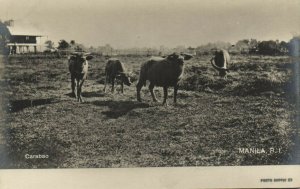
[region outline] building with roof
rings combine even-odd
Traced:
[[[39,50],[36,48],[40,45],[36,42],[39,40],[37,39],[43,37],[39,33],[32,28],[28,27],[14,26],[14,21],[12,20],[7,20],[9,21],[1,22],[0,20],[0,43],[5,45],[8,50],[9,54],[18,54],[34,52],[35,53]]]

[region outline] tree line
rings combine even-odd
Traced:
[[[233,44],[223,42],[209,43],[195,48],[195,51],[201,54],[206,54],[207,52],[208,54],[211,49],[216,48],[226,49],[232,54],[248,54],[269,55],[291,55],[295,50],[295,45],[300,45],[300,36],[296,36],[287,42],[285,41],[274,40],[260,41],[259,41],[255,39],[245,39],[237,41],[236,43],[232,45]],[[191,47],[188,48],[192,49]]]
[[[138,54],[157,55],[164,54],[172,52],[186,52],[195,54],[200,55],[210,54],[212,49],[224,49],[228,50],[232,54],[247,54],[270,55],[287,55],[300,54],[299,50],[300,42],[300,36],[296,36],[287,42],[285,41],[273,40],[263,41],[259,41],[255,39],[243,39],[238,41],[234,44],[229,43],[220,41],[212,43],[208,43],[197,47],[192,47],[178,46],[174,48],[170,48],[163,46],[158,47],[160,48],[139,48],[117,49],[108,44],[103,46],[93,47],[94,46],[87,47],[82,44],[78,43],[73,40],[69,42],[63,39],[58,42],[58,46],[55,48],[54,43],[50,40],[45,41],[46,52],[50,52],[54,49],[61,51],[83,51],[101,54],[102,55],[129,54]]]

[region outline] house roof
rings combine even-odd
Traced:
[[[17,35],[32,36],[42,36],[40,32],[36,30],[32,27],[24,27],[18,26],[14,25],[16,26],[7,26],[7,28],[9,31],[11,35]]]

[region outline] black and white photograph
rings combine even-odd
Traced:
[[[300,89],[300,1],[296,0],[247,0],[243,1],[227,0],[142,0],[76,0],[53,0],[49,1],[31,0],[12,1],[0,0],[0,169],[26,169],[129,168],[162,168],[272,166],[299,165],[300,161],[299,101]]]

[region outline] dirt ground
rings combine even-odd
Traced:
[[[4,74],[2,79],[5,111],[5,123],[2,128],[2,150],[6,156],[6,160],[2,167],[11,168],[44,168],[137,167],[180,166],[273,165],[293,163],[295,158],[293,151],[295,147],[295,141],[299,134],[295,124],[295,98],[293,94],[293,67],[288,57],[246,56],[232,56],[232,63],[228,66],[231,70],[226,80],[219,78],[216,72],[209,63],[209,56],[196,57],[186,62],[186,66],[184,78],[181,82],[178,94],[178,105],[172,102],[173,92],[170,87],[168,106],[163,106],[159,103],[153,103],[147,86],[142,89],[142,103],[136,102],[136,91],[135,86],[138,79],[139,68],[142,63],[150,57],[142,56],[122,56],[118,57],[126,66],[131,75],[133,85],[129,87],[125,86],[125,94],[120,94],[120,86],[113,95],[109,90],[103,93],[105,58],[97,57],[90,61],[88,80],[84,83],[83,90],[84,103],[78,103],[75,99],[70,97],[70,75],[68,71],[66,58],[22,56],[9,57],[5,65]],[[36,154],[47,155],[49,158],[29,159],[25,158],[26,154],[32,155]],[[245,153],[240,150],[250,148],[260,152],[263,148],[267,153]],[[162,89],[157,87],[154,92],[162,100]],[[276,153],[269,152],[270,148],[274,148]]]

